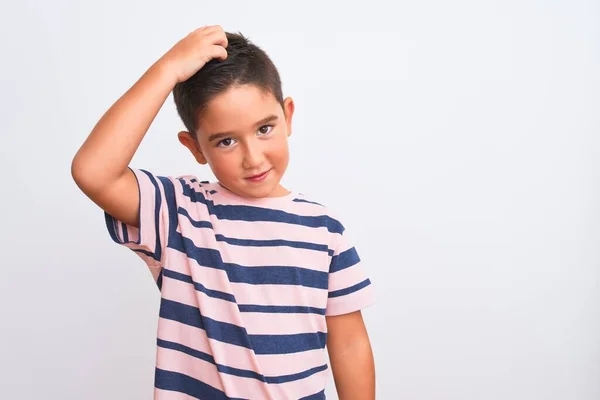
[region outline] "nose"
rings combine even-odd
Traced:
[[[243,168],[251,170],[254,169],[258,169],[263,163],[264,159],[264,155],[261,147],[259,143],[247,143],[244,149],[243,162],[242,164]]]

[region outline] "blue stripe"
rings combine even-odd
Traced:
[[[155,387],[164,390],[174,391],[187,394],[198,399],[225,400],[244,400],[238,398],[234,399],[229,397],[223,392],[199,380],[177,372],[168,371],[157,368],[155,370]]]
[[[231,282],[235,282],[253,284],[263,284],[296,285],[314,288],[324,289],[328,289],[328,273],[299,267],[278,266],[246,267],[231,263],[225,263],[225,269]]]
[[[206,361],[216,366],[217,370],[222,373],[242,377],[250,378],[271,384],[278,384],[301,380],[328,368],[327,364],[312,368],[308,370],[293,374],[278,376],[264,376],[254,371],[231,367],[216,363],[213,356],[209,354],[174,342],[157,339],[157,345],[160,347],[178,351],[199,359]]]
[[[303,203],[307,203],[322,206],[323,208],[323,205],[319,203],[298,198],[294,198],[293,201],[296,202]]]
[[[143,254],[156,260],[156,255],[155,254],[155,253],[148,251],[144,249],[142,249],[132,248],[133,251],[136,252]],[[157,260],[157,261],[161,261],[159,260]]]
[[[325,390],[323,390],[313,395],[312,395],[304,397],[298,400],[324,400],[326,399],[325,394]]]
[[[332,273],[340,271],[351,266],[355,265],[360,262],[360,259],[355,248],[353,247],[333,257],[331,261],[330,266],[329,272]]]
[[[245,305],[238,305],[240,312],[251,312],[274,313],[309,313],[321,315],[325,315],[325,309],[316,307],[294,306],[261,305]],[[217,298],[231,302],[236,303],[236,300],[234,295],[225,292],[209,289],[199,283],[193,281],[192,277],[187,275],[164,268],[161,271],[161,278],[163,275],[169,278],[192,284],[196,290],[203,292],[210,297]]]
[[[286,335],[249,335],[255,354],[285,354],[301,352],[312,350],[325,348],[327,334],[324,332],[317,332],[313,333],[306,333]]]
[[[148,176],[154,187],[155,194],[154,223],[154,228],[156,232],[156,239],[154,247],[154,252],[143,249],[139,249],[131,248],[135,251],[146,255],[158,261],[160,261],[162,254],[162,249],[159,232],[160,211],[161,203],[162,202],[158,185],[152,174],[144,170],[140,170]],[[119,221],[109,214],[105,212],[105,221],[111,237],[116,243],[123,244],[129,241],[128,240],[125,224],[123,224],[123,233],[124,241],[119,240],[117,233],[117,228],[115,224]],[[138,240],[135,242],[130,243],[140,246],[143,231],[141,213],[141,187],[137,175],[134,174],[138,183],[138,196],[140,196],[140,205],[138,213],[139,227],[139,231]]]
[[[205,330],[208,337],[221,342],[237,345],[254,350],[255,354],[285,354],[325,348],[327,333],[322,332],[281,335],[249,335],[245,328],[229,323],[217,321],[201,314],[198,308],[162,298],[159,315],[163,318],[175,321]]]
[[[217,241],[225,242],[229,244],[241,246],[258,247],[269,247],[282,246],[313,250],[325,252],[329,252],[330,250],[327,245],[307,242],[291,241],[281,239],[267,240],[244,239],[232,238],[226,237],[220,234],[215,235]]]
[[[182,179],[178,178],[183,188],[183,194],[193,202],[198,202],[206,205],[210,214],[216,215],[218,219],[254,222],[259,221],[286,223],[316,228],[323,227],[333,233],[343,233],[344,228],[340,222],[327,215],[315,216],[302,216],[289,213],[279,210],[243,205],[215,205],[213,201],[205,198],[203,194],[196,191]]]
[[[303,397],[299,400],[325,400],[325,388],[318,393],[312,394],[309,396]]]
[[[335,291],[329,292],[328,297],[331,298],[337,297],[349,294],[357,291],[367,286],[371,283],[369,279],[365,279],[365,280],[359,283],[344,289],[339,290]]]
[[[330,250],[327,245],[315,243],[296,241],[290,241],[281,239],[275,240],[266,240],[244,239],[233,238],[227,237],[221,234],[216,234],[215,236],[217,241],[221,241],[230,244],[242,246],[259,247],[285,246],[289,247],[306,249],[327,252],[332,254],[334,250]],[[190,216],[187,210],[182,207],[178,207],[178,213],[186,217],[194,227],[201,228],[206,228],[213,229],[213,224],[209,221],[196,221]]]
[[[335,250],[327,248],[327,245],[315,243],[296,241],[290,241],[281,239],[269,240],[241,239],[227,237],[221,234],[215,234],[216,241],[219,241],[234,245],[253,247],[288,247],[326,252],[327,252],[329,256],[333,256]],[[212,223],[208,221],[195,221],[184,208],[180,207],[178,209],[178,213],[186,217],[195,228],[204,228],[213,229]]]
[[[126,243],[117,236],[118,229],[117,231],[116,225],[120,222],[119,221],[106,212],[104,212],[105,220],[108,231],[111,238],[114,242],[121,245]],[[135,248],[131,248],[132,251],[140,253],[145,255],[156,260],[156,254],[152,252],[148,251],[144,249]],[[132,244],[139,246],[139,237],[137,242],[132,242]]]
[[[251,349],[252,347],[246,329],[233,324],[216,321],[201,314],[199,309],[195,307],[162,298],[159,313],[160,317],[205,330],[208,337],[219,341],[236,345]]]
[[[109,214],[106,212],[104,212],[106,226],[110,236],[113,241],[119,244],[123,244],[123,243],[119,238],[117,235],[117,231],[115,225],[115,224],[117,220]]]
[[[240,312],[249,312],[272,313],[289,313],[308,314],[312,314],[325,315],[326,310],[322,308],[302,306],[287,306],[265,305],[245,305],[242,304],[238,305]]]
[[[129,242],[127,226],[125,225],[127,224],[121,223],[122,228],[122,232],[123,240],[125,243]]]
[[[162,246],[160,240],[159,227],[160,229],[160,212],[162,201],[160,190],[157,182],[151,173],[144,170],[140,170],[148,176],[151,182],[154,187],[155,194],[154,213],[155,215],[154,228],[156,232],[156,238],[154,252],[155,255],[154,260],[160,261],[162,257]],[[140,214],[139,223],[139,232],[138,243],[141,239],[142,231],[142,219]],[[139,209],[141,214],[141,200],[140,198],[140,205]],[[141,186],[139,190],[141,195]],[[139,187],[139,181],[138,184]]]
[[[328,289],[328,273],[300,267],[284,266],[259,266],[247,267],[232,263],[223,263],[219,250],[197,247],[191,239],[182,236],[179,232],[171,230],[169,240],[169,247],[173,248],[186,254],[186,256],[196,261],[203,267],[219,269],[226,272],[230,282],[254,284],[265,284],[298,285],[308,287],[323,289]]]
[[[192,218],[189,214],[187,210],[182,207],[178,207],[178,214],[185,216],[190,222],[194,227],[201,228],[206,228],[213,229],[213,226],[211,222],[207,221],[197,221]]]
[[[235,303],[236,301],[235,296],[231,294],[224,292],[216,290],[208,289],[203,285],[199,283],[193,281],[191,276],[183,274],[167,269],[163,268],[163,272],[164,276],[191,284],[193,284],[194,288],[198,291],[205,293],[207,296],[224,300]]]
[[[163,277],[165,269],[163,268],[161,268],[159,275],[158,275],[156,283],[159,290],[159,291],[162,290]]]
[[[168,215],[169,221],[169,229],[167,241],[167,247],[169,247],[177,249],[181,249],[182,244],[180,239],[181,235],[177,231],[178,221],[177,208],[175,196],[175,191],[173,183],[168,179],[163,177],[159,177],[163,185],[165,193],[165,199],[167,206]]]

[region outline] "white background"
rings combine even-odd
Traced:
[[[0,158],[1,187],[0,390],[2,399],[149,399],[152,394],[158,291],[142,261],[128,250],[113,244],[105,229],[102,212],[78,191],[70,176],[70,160],[105,110],[159,57],[187,33],[203,25],[221,24],[226,30],[242,32],[271,55],[282,76],[285,95],[294,97],[297,109],[291,141],[292,161],[283,184],[329,206],[344,218],[378,293],[379,301],[364,312],[376,356],[378,400],[596,400],[600,398],[600,5],[593,1],[477,1],[349,2],[99,1],[3,1],[0,10],[1,81]],[[170,97],[131,164],[163,175],[191,173],[213,179],[175,139],[181,125]],[[337,398],[331,381],[327,398]]]

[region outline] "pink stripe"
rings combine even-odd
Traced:
[[[299,267],[316,270],[324,272],[328,272],[329,262],[330,258],[327,252],[284,246],[254,247],[231,245],[226,243],[220,242],[220,251],[224,262],[240,263],[242,259],[245,267],[274,265]]]
[[[351,241],[350,241],[345,237],[341,237],[340,240],[341,240],[337,245],[333,255],[336,256],[348,250],[353,247],[354,247]]]
[[[139,237],[139,229],[136,227],[125,224],[124,223],[119,221],[119,228],[124,225],[126,227],[128,236],[128,240],[131,242],[137,242]],[[121,229],[119,229],[119,234],[122,240],[121,233],[122,233]]]
[[[159,327],[158,338],[173,342],[213,355],[217,363],[222,365],[256,372],[265,376],[276,376],[294,374],[325,364],[326,360],[324,351],[319,349],[289,354],[267,355],[255,355],[254,352],[242,347],[213,340],[207,338],[204,330],[179,323],[175,321],[159,318]]]
[[[291,306],[302,305],[309,307],[326,308],[328,290],[301,286],[287,285],[255,285],[244,283],[233,283],[229,281],[225,271],[218,269],[199,266],[195,261],[188,259],[186,255],[178,251],[168,248],[168,269],[191,276],[194,281],[203,285],[209,289],[220,291],[234,295],[238,304]]]
[[[325,308],[327,301],[327,290],[302,286],[284,285],[254,285],[243,283],[231,283],[238,304],[294,306],[299,305],[310,307]]]
[[[208,296],[203,292],[195,290],[194,285],[178,280],[169,278],[165,276],[163,282],[163,289],[162,294],[163,298],[202,309],[202,315],[215,320],[232,324],[244,327],[244,322],[240,316],[239,310],[236,303],[221,299]],[[168,284],[165,283],[168,279]]]
[[[326,369],[310,376],[309,378],[280,384],[270,384],[269,387],[274,394],[277,393],[276,399],[291,398],[288,396],[293,396],[294,399],[305,397],[320,392],[326,386],[329,375],[329,369]]]
[[[215,365],[211,363],[188,355],[179,351],[157,347],[157,368],[173,372],[178,372],[199,380],[219,390],[223,391],[224,386]]]
[[[211,297],[200,291],[195,290],[194,285],[164,276],[163,281],[163,298],[181,303],[201,309],[204,316],[219,321],[237,325],[245,328],[249,334],[293,334],[326,331],[326,325],[324,316],[305,313],[276,313],[246,312],[240,313],[237,304],[226,300]]]
[[[166,264],[166,268],[176,272],[191,276],[194,281],[203,285],[209,289],[216,290],[231,294],[234,293],[232,285],[228,279],[227,273],[223,270],[215,268],[201,266],[194,260],[189,258],[184,254],[176,250],[167,247],[166,251],[168,254],[168,261]]]
[[[304,314],[280,313],[276,314],[270,313],[266,313],[244,312],[242,316],[246,329],[249,334],[262,334],[279,335],[304,333],[327,332],[326,320],[324,315]]]
[[[305,202],[295,202],[290,200],[290,201],[279,202],[275,205],[271,205],[267,203],[262,204],[258,203],[252,206],[260,208],[267,208],[280,210],[288,213],[303,216],[318,216],[327,215],[327,209],[323,206]],[[215,205],[236,205],[249,206],[247,202],[240,201],[236,199],[214,194],[216,195],[208,195],[208,198],[213,201]],[[217,187],[213,184],[210,189],[216,190],[220,192],[224,189]],[[193,184],[196,191],[202,191],[196,184]],[[302,196],[297,196],[297,198],[301,199],[305,198]]]
[[[347,288],[363,281],[368,278],[361,262],[360,262],[352,266],[336,272],[329,274],[329,292]]]
[[[264,246],[258,247],[229,244],[222,241],[216,241],[213,231],[207,228],[205,235],[199,235],[198,230],[205,230],[193,226],[187,217],[180,215],[180,231],[182,235],[192,240],[197,247],[215,249],[220,251],[222,258],[224,262],[240,263],[242,259],[244,266],[262,266],[273,265],[274,260],[287,260],[287,263],[278,262],[277,265],[290,266],[298,266],[309,268],[312,266],[318,267],[317,270],[327,271],[330,257],[327,251],[291,247],[289,246]],[[223,234],[226,237],[237,239],[245,239],[236,232],[230,236]],[[261,239],[262,240],[273,240],[271,239]],[[210,235],[210,239],[205,238]]]
[[[156,388],[154,390],[154,400],[198,400],[197,398],[190,396],[186,394],[174,391],[163,390]]]
[[[310,237],[310,242],[319,243],[329,243],[331,239],[329,233],[325,227],[313,228],[300,225],[296,225],[277,222],[261,221],[256,222],[242,221],[220,220],[212,220],[215,231],[220,233],[228,237],[234,237],[242,239],[250,239],[275,240],[280,239],[294,241],[307,241]]]
[[[203,382],[211,386],[223,391],[230,397],[261,399],[270,398],[266,384],[256,379],[238,376],[225,373],[219,373],[215,365],[205,361],[174,350],[159,348],[157,354],[157,362],[158,368],[181,373]]]
[[[373,285],[369,285],[359,290],[347,295],[331,298],[329,299],[326,312],[326,316],[339,315],[361,310],[375,302],[375,294],[373,289]]]

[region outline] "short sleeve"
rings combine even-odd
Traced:
[[[156,176],[149,172],[144,170],[131,169],[134,173],[138,183],[140,204],[139,213],[139,228],[120,221],[105,212],[106,226],[113,241],[129,248],[139,255],[150,268],[156,281],[160,272],[160,268],[167,242],[167,235],[169,228],[168,196],[165,195],[165,187],[168,192],[173,189],[168,178]]]
[[[370,305],[376,301],[374,289],[356,249],[348,238],[347,234],[344,230],[341,234],[337,234],[338,238],[333,250],[333,255],[330,264],[329,272],[328,299],[326,310],[326,316],[340,315],[358,311]]]

